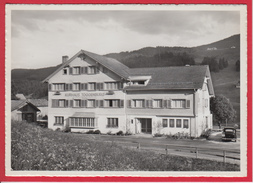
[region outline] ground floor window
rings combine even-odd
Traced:
[[[107,118],[107,128],[117,128],[118,126],[118,118]]]
[[[169,122],[170,127],[173,128],[175,127],[175,120],[174,119],[170,119]]]
[[[189,120],[188,119],[184,119],[183,122],[183,128],[189,128]]]
[[[167,119],[163,119],[163,128],[168,127],[168,120]]]
[[[55,116],[55,124],[62,125],[63,125],[64,121],[64,117],[62,116]]]
[[[70,127],[95,127],[95,118],[86,118],[76,117],[72,117],[74,118],[70,118]]]
[[[176,126],[177,128],[181,128],[182,123],[181,125],[181,119],[176,119]]]

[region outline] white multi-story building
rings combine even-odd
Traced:
[[[210,111],[210,97],[214,96],[214,92],[210,74],[209,67],[201,65],[195,66],[162,67],[150,68],[129,68],[115,59],[110,58],[92,53],[87,51],[81,50],[69,60],[67,56],[63,56],[63,63],[58,69],[43,81],[48,83],[49,88],[48,95],[48,127],[52,129],[63,128],[67,125],[74,132],[85,132],[89,130],[99,130],[103,133],[111,132],[115,133],[120,131],[127,132],[134,134],[140,133],[161,134],[174,134],[180,132],[186,133],[193,137],[200,136],[203,131],[208,128],[212,128],[212,115]]]

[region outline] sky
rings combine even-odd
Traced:
[[[133,51],[144,47],[169,46],[174,46],[193,47],[211,43],[240,33],[240,15],[239,11],[174,11],[135,11],[131,10],[127,11],[113,10],[108,11],[96,10],[11,10],[11,68],[27,68],[31,69],[55,66],[61,63],[63,55],[67,55],[71,58],[75,54],[82,49],[95,53],[100,54],[116,53],[124,51]]]

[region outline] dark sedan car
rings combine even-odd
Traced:
[[[235,141],[235,143],[237,139],[236,130],[236,129],[231,127],[227,127],[223,129],[222,136],[222,140],[225,141]]]

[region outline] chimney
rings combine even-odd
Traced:
[[[62,63],[64,63],[68,60],[68,56],[62,56]]]

